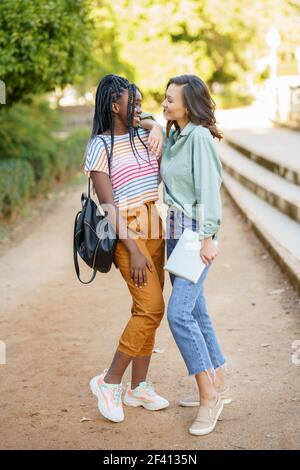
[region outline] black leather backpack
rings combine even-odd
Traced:
[[[82,192],[81,200],[82,208],[75,216],[73,243],[73,253],[75,270],[79,281],[84,284],[88,284],[93,281],[98,271],[104,273],[109,272],[114,261],[114,255],[117,242],[117,236],[113,228],[105,216],[101,214],[96,204],[91,197],[90,190],[91,182],[89,177],[88,182],[88,194]],[[85,282],[80,279],[80,273],[78,261],[78,254],[85,262],[89,266],[93,269],[93,273],[91,279]],[[106,142],[102,139],[104,142],[109,165],[109,155]]]

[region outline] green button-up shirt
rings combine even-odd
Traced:
[[[160,172],[164,186],[164,202],[181,210],[188,216],[198,221],[200,229],[199,238],[206,238],[217,233],[221,223],[221,209],[220,188],[222,181],[222,166],[215,149],[212,135],[207,128],[189,122],[180,133],[172,129],[169,135],[165,140],[163,155],[161,161]]]

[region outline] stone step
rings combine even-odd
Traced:
[[[242,154],[224,142],[220,142],[217,146],[221,161],[224,169],[232,176],[249,189],[265,200],[270,204],[278,209],[296,221],[300,223],[300,187],[297,185],[277,175],[247,158]]]
[[[223,175],[223,184],[229,194],[251,225],[255,232],[267,248],[278,264],[282,269],[300,294],[300,224],[273,207],[254,193],[245,187],[224,170]]]
[[[300,185],[300,133],[284,129],[272,128],[254,128],[250,129],[240,129],[232,130],[226,129],[224,132],[224,140],[230,145],[250,159],[269,170],[295,184]]]

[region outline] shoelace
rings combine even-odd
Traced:
[[[148,392],[152,394],[155,394],[154,386],[150,383],[149,382],[145,382],[141,385],[139,385],[143,388]]]
[[[120,385],[116,387],[114,387],[113,392],[114,401],[116,405],[119,405],[121,401],[121,397],[123,389],[123,387],[124,386]]]
[[[120,404],[121,400],[122,390],[123,392],[124,388],[122,384],[119,385],[113,388],[113,397],[114,401],[117,406]],[[103,373],[106,374],[108,371],[108,369],[104,369]]]

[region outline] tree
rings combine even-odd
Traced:
[[[218,0],[159,0],[140,0],[136,2],[132,0],[114,0],[113,7],[119,20],[118,32],[121,49],[120,55],[123,60],[133,66],[135,71],[135,79],[145,92],[159,102],[162,98],[167,80],[172,76],[188,73],[196,73],[210,85],[217,83],[226,85],[239,80],[247,68],[247,62],[244,55],[247,45],[254,33],[255,21],[249,22],[245,12],[249,0],[229,0],[225,2]]]
[[[110,0],[91,0],[90,6],[91,10],[90,16],[93,22],[93,28],[91,38],[92,42],[91,55],[92,62],[87,74],[81,84],[77,87],[79,91],[83,93],[86,89],[95,88],[101,78],[107,74],[112,73],[125,76],[130,80],[134,80],[135,76],[135,70],[133,65],[122,56],[122,50],[123,46],[122,41],[121,28],[124,21],[130,21],[130,18],[127,18],[127,12],[126,8],[123,10],[118,8],[118,0],[115,3]]]
[[[6,86],[6,103],[10,105],[15,102],[28,100],[32,95],[52,91],[57,86],[62,87],[69,83],[77,83],[87,72],[90,57],[92,22],[89,16],[89,8],[90,4],[88,0],[13,0],[1,0],[0,5],[0,79],[4,81]]]
[[[104,49],[117,51],[118,63],[126,75],[133,78],[142,89],[149,109],[149,103],[160,103],[169,77],[189,73],[193,73],[200,76],[211,88],[216,93],[226,96],[239,96],[247,98],[250,81],[255,82],[258,76],[256,67],[259,60],[270,53],[265,38],[270,26],[274,25],[280,33],[282,41],[278,51],[280,73],[295,73],[296,69],[294,51],[299,42],[299,22],[300,0],[232,0],[141,0],[137,1],[133,0],[94,0],[93,5],[102,6],[109,3],[110,13],[104,15],[106,21],[100,21],[97,25],[99,37],[103,38],[103,27],[109,24],[108,32],[111,38],[110,49],[106,45]],[[115,70],[114,64],[107,56],[103,64],[107,69]],[[102,59],[104,50],[103,46],[99,51]],[[127,64],[127,70],[122,66]],[[131,70],[128,74],[128,64]]]

